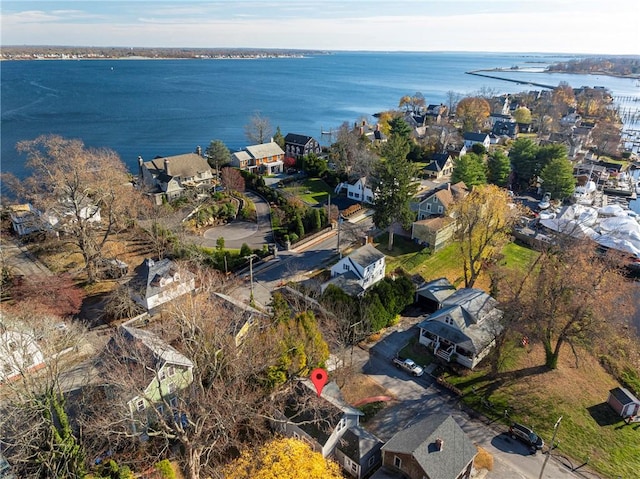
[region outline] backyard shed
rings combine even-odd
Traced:
[[[634,416],[638,414],[640,409],[640,400],[637,398],[629,391],[626,388],[618,387],[610,390],[607,402],[620,416],[625,418],[630,416]]]

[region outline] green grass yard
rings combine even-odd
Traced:
[[[296,182],[289,186],[283,187],[283,191],[299,197],[301,200],[310,205],[315,205],[326,201],[328,196],[329,195],[333,195],[333,189],[325,182],[321,179],[317,178],[308,178],[301,182]]]

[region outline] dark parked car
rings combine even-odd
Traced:
[[[534,452],[543,448],[544,442],[542,438],[535,434],[533,430],[523,425],[514,422],[510,428],[510,434],[513,439],[518,439],[530,447]]]

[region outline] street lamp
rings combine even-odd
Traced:
[[[539,479],[542,479],[544,470],[551,454],[551,450],[552,450],[554,445],[557,432],[559,426],[563,417],[561,415],[556,422],[554,426],[554,432],[551,441],[551,443],[547,452],[547,457],[546,457],[540,472]]]

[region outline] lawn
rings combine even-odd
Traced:
[[[299,197],[301,200],[310,205],[314,205],[326,201],[328,195],[333,195],[333,189],[320,178],[308,178],[300,182],[295,182],[283,189],[283,191]]]
[[[512,420],[520,422],[533,428],[549,444],[552,438],[554,426],[559,417],[563,418],[557,430],[555,454],[569,457],[575,466],[582,465],[589,457],[589,467],[609,477],[634,477],[640,469],[640,424],[628,425],[605,403],[610,389],[618,385],[588,352],[577,349],[580,366],[576,367],[575,359],[568,346],[562,353],[558,369],[550,371],[540,367],[544,362],[544,354],[540,344],[530,344],[526,349],[519,346],[511,350],[512,362],[510,367],[493,378],[488,377],[487,370],[480,369],[461,376],[448,376],[447,380],[463,391],[463,401],[506,426]],[[508,412],[509,418],[505,418],[504,410]]]

